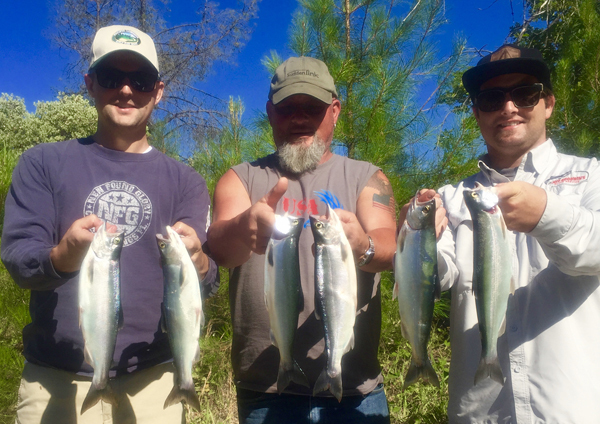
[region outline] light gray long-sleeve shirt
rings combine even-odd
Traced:
[[[452,289],[451,324],[451,343],[452,351],[449,386],[450,396],[448,411],[450,423],[597,423],[600,419],[600,266],[600,168],[596,159],[581,158],[558,153],[552,141],[548,140],[525,155],[513,178],[543,188],[547,194],[547,207],[537,226],[529,233],[511,232],[514,294],[510,295],[506,317],[506,332],[498,338],[498,353],[505,380],[504,387],[489,378],[474,386],[474,376],[480,360],[481,347],[473,288],[473,243],[472,220],[463,200],[463,187],[472,188],[477,180],[486,187],[509,179],[480,162],[480,172],[453,186],[444,186],[439,191],[448,213],[449,224],[438,245],[439,269],[443,289]]]

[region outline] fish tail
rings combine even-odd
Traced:
[[[409,386],[415,383],[420,379],[424,382],[439,387],[439,380],[437,375],[431,364],[430,360],[428,358],[422,365],[418,365],[415,361],[411,359],[411,363],[407,372],[403,388],[405,389]]]
[[[337,373],[333,376],[330,376],[326,367],[320,375],[317,380],[313,389],[313,396],[323,391],[329,390],[339,402],[341,402],[343,391],[342,384],[341,373]]]
[[[475,374],[474,383],[476,385],[481,381],[488,377],[502,385],[504,385],[504,378],[499,362],[497,355],[496,357],[490,359],[482,358]]]
[[[93,383],[89,390],[83,402],[80,414],[82,414],[102,400],[114,406],[118,406],[118,401],[116,396],[109,383],[107,383],[105,387],[99,388]]]
[[[283,391],[292,381],[298,384],[306,387],[310,387],[307,377],[297,363],[294,360],[292,363],[293,365],[291,369],[286,369],[280,364],[278,375],[277,384],[277,390],[280,395]]]
[[[175,384],[173,388],[167,397],[164,404],[163,409],[182,401],[186,402],[190,407],[192,407],[198,411],[201,409],[199,399],[196,393],[193,383],[190,385],[179,385]]]

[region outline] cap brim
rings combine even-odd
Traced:
[[[135,50],[125,47],[121,48],[121,49],[110,51],[106,53],[91,64],[89,68],[90,70],[96,67],[105,59],[111,55],[120,52],[128,52],[136,55],[140,58],[144,60],[148,65],[158,73],[160,72],[153,63],[146,57],[142,54]]]
[[[332,93],[324,89],[313,84],[297,82],[284,87],[272,94],[270,99],[273,104],[277,104],[290,96],[298,94],[305,94],[313,97],[327,104],[331,104],[333,99]]]
[[[486,81],[497,76],[512,73],[520,73],[534,76],[545,85],[551,88],[549,71],[544,63],[535,59],[525,58],[513,59],[500,60],[478,65],[466,71],[462,77],[462,81],[465,88],[470,95],[474,95],[478,92],[481,85]]]

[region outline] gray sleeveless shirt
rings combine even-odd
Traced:
[[[285,392],[299,394],[312,394],[312,387],[325,365],[323,324],[314,317],[314,258],[312,253],[313,237],[308,220],[309,215],[325,215],[327,202],[355,214],[358,197],[368,181],[378,168],[368,163],[334,155],[330,160],[318,166],[316,170],[302,175],[298,180],[290,179],[287,191],[277,205],[277,214],[286,213],[305,218],[307,223],[301,234],[299,246],[301,274],[304,303],[300,316],[294,344],[293,356],[308,378],[311,389],[291,383]],[[264,255],[252,254],[249,260],[232,271],[229,290],[233,330],[232,360],[235,380],[238,387],[263,392],[275,392],[279,359],[278,349],[270,342],[270,325],[264,299]],[[358,270],[358,308],[355,326],[355,346],[342,359],[342,375],[344,395],[366,394],[373,390],[382,380],[377,356],[381,324],[381,303],[379,275]],[[265,195],[276,183],[281,175],[277,167],[277,157],[273,154],[251,163],[243,163],[232,168],[244,185],[253,204]],[[328,390],[320,395],[330,396]]]

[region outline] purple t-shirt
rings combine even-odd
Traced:
[[[59,275],[54,269],[49,257],[50,250],[57,244],[74,221],[92,213],[116,225],[126,233],[121,256],[121,297],[123,313],[123,327],[118,333],[111,375],[127,373],[172,359],[166,333],[162,332],[160,322],[163,293],[163,277],[155,234],[165,234],[165,226],[182,221],[193,227],[201,240],[205,243],[210,201],[205,180],[191,168],[153,149],[143,154],[128,153],[104,148],[87,138],[56,143],[40,144],[23,153],[13,173],[11,189],[7,197],[2,238],[2,259],[17,285],[31,290],[30,311],[32,322],[23,330],[24,356],[29,362],[91,376],[92,368],[84,361],[82,332],[79,326],[78,295],[78,273]],[[211,267],[202,284],[205,297],[215,289],[217,268],[211,260]]]

